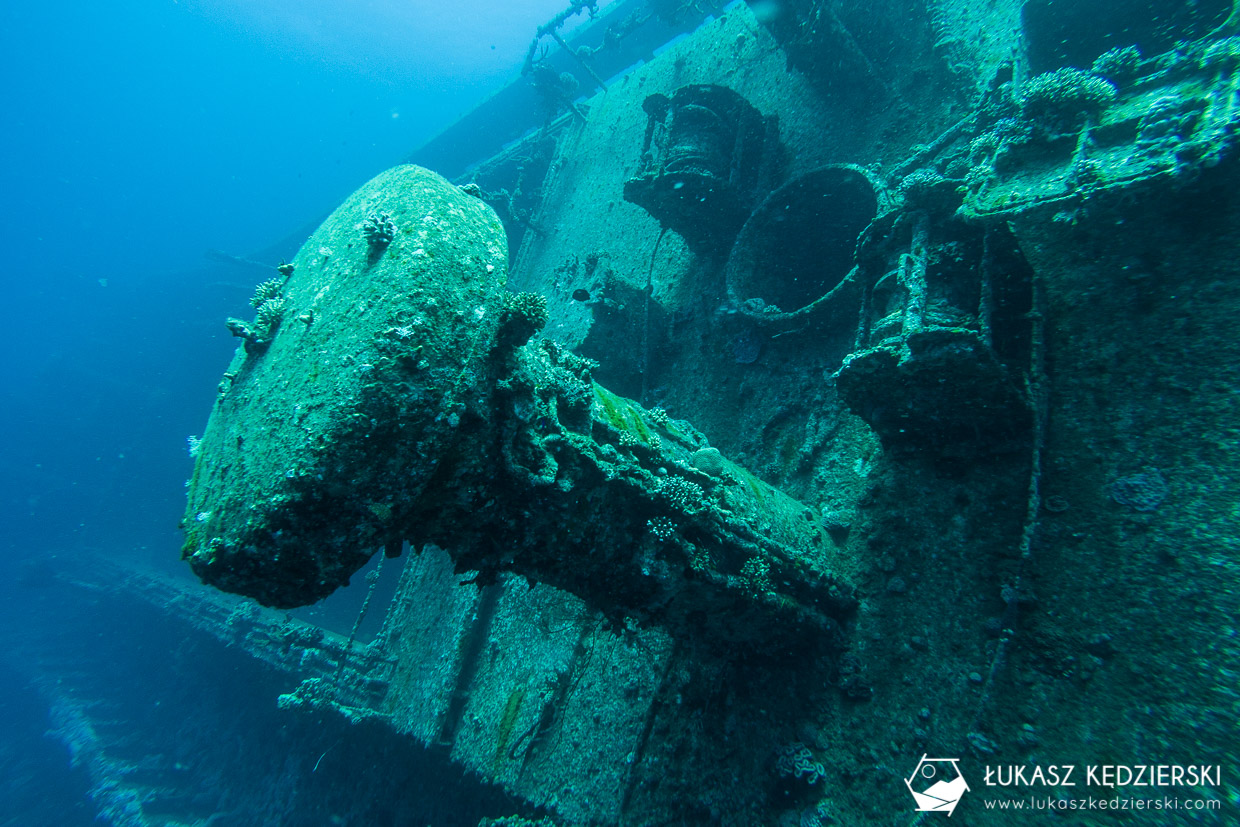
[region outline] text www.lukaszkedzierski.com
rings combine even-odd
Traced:
[[[1127,797],[1105,798],[1059,798],[1045,796],[1026,799],[1009,799],[987,800],[983,803],[988,810],[1037,811],[1130,810],[1163,811],[1219,810],[1222,803],[1216,799],[1197,798],[1181,799],[1168,797],[1158,798],[1131,798]]]

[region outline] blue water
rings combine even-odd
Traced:
[[[185,438],[202,432],[218,379],[236,345],[222,321],[244,307],[262,272],[206,258],[208,249],[243,257],[291,255],[312,226],[366,179],[396,163],[517,74],[535,28],[565,7],[563,0],[490,0],[463,5],[426,0],[147,0],[113,3],[74,1],[63,3],[9,3],[0,10],[0,74],[5,89],[0,114],[0,284],[3,288],[6,355],[0,415],[0,588],[2,629],[13,645],[0,662],[0,713],[26,722],[0,734],[0,823],[58,823],[91,823],[88,783],[54,740],[44,738],[40,696],[30,679],[121,639],[131,648],[108,656],[125,667],[88,678],[146,687],[171,656],[169,640],[142,638],[145,625],[114,617],[112,604],[61,606],[70,593],[48,585],[46,577],[78,564],[71,557],[82,550],[178,572],[183,483],[191,469]],[[100,659],[73,668],[98,671]]]
[[[182,480],[189,470],[184,438],[202,430],[216,380],[234,347],[221,320],[241,306],[260,276],[203,259],[209,248],[244,256],[305,231],[371,175],[395,163],[517,74],[534,29],[565,6],[560,0],[473,3],[463,15],[431,0],[355,3],[344,0],[165,0],[104,4],[7,4],[0,14],[0,58],[5,88],[0,135],[0,187],[5,204],[0,240],[9,357],[0,412],[0,485],[4,485],[6,554],[71,545],[148,551],[151,560],[168,558],[176,546]]]

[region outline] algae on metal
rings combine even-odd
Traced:
[[[187,518],[185,555],[202,580],[282,608],[310,603],[337,588],[380,547],[395,555],[405,543],[439,545],[481,585],[510,570],[577,594],[618,624],[631,617],[713,645],[761,644],[770,625],[836,645],[840,621],[855,605],[845,562],[827,544],[818,513],[722,461],[717,477],[692,466],[704,441],[691,426],[656,415],[592,383],[590,361],[568,353],[547,338],[526,344],[546,320],[545,302],[535,295],[506,293],[502,229],[488,206],[427,171],[405,166],[381,175],[349,199],[304,246],[282,298],[299,323],[281,325],[268,348],[241,348],[201,444]],[[391,227],[391,239],[377,248],[372,237],[377,214]]]
[[[432,480],[439,461],[455,440],[471,358],[492,344],[502,307],[506,254],[503,229],[491,209],[433,173],[409,165],[385,172],[350,197],[303,246],[284,291],[285,319],[266,352],[237,351],[203,437],[189,494],[183,555],[203,580],[224,589],[249,594],[269,606],[290,607],[318,600],[348,580],[377,547],[402,538],[393,529]],[[372,262],[364,225],[369,216],[385,212],[398,229],[381,256]]]

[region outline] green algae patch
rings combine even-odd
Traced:
[[[515,725],[519,718],[526,692],[525,686],[519,686],[510,693],[502,713],[498,724],[495,742],[494,766],[497,767],[503,762]]]
[[[629,433],[647,445],[655,445],[657,439],[645,422],[645,413],[641,406],[630,400],[612,393],[596,383],[593,383],[596,410],[600,415],[600,419],[621,433]]]

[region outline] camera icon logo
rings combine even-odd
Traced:
[[[959,769],[957,758],[931,758],[924,754],[916,768],[905,782],[917,805],[916,809],[920,811],[937,812],[946,812],[950,818],[963,794],[970,789]]]

